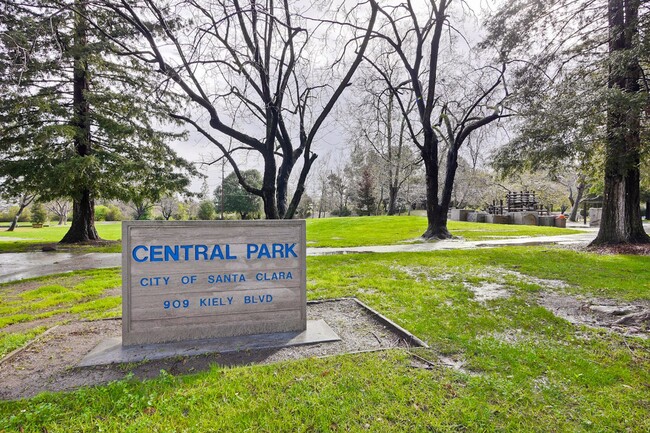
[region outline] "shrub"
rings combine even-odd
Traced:
[[[97,205],[99,206],[95,206],[95,221],[106,221],[107,214],[109,210],[107,206],[101,205]]]
[[[197,217],[200,220],[211,220],[215,219],[216,213],[214,205],[211,201],[204,201],[200,203]]]
[[[350,216],[352,213],[352,211],[346,206],[342,207],[344,208],[332,210],[331,215],[335,216],[344,217]]]
[[[109,205],[105,216],[105,220],[108,221],[120,221],[124,218],[123,217],[121,210],[115,205]]]

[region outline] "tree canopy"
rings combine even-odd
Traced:
[[[183,190],[189,185],[189,177],[196,174],[194,166],[178,156],[169,146],[169,142],[184,136],[166,127],[170,120],[167,114],[174,101],[170,98],[162,100],[148,70],[115,55],[115,44],[95,29],[89,27],[79,13],[81,9],[89,12],[87,0],[77,0],[69,2],[29,0],[24,2],[5,2],[0,20],[0,88],[4,96],[0,104],[0,176],[5,193],[17,195],[24,191],[37,192],[43,201],[67,196],[74,200],[74,219],[66,240],[73,241],[97,239],[90,203],[97,197],[127,199],[144,195],[156,200],[163,192]],[[110,21],[111,17],[93,10],[98,22]],[[132,35],[123,32],[111,34],[115,39],[129,39]]]
[[[217,210],[227,212],[238,213],[242,219],[246,219],[261,212],[262,204],[260,197],[250,193],[243,188],[239,182],[238,176],[232,173],[225,177],[222,185],[215,190],[215,205]],[[241,173],[247,183],[256,187],[260,187],[262,183],[262,175],[258,170],[253,169],[246,170]]]
[[[249,2],[213,0],[209,2],[181,1],[115,1],[102,1],[105,8],[120,20],[115,25],[129,28],[141,35],[146,44],[121,44],[121,51],[145,65],[150,65],[164,77],[166,89],[180,91],[186,98],[186,108],[174,111],[174,117],[191,125],[215,147],[229,163],[239,182],[246,191],[262,198],[266,219],[292,218],[300,201],[307,176],[317,156],[314,147],[317,135],[362,60],[376,17],[376,5],[374,0],[364,5],[341,3],[337,5],[317,4],[312,7],[291,1]],[[240,169],[238,155],[256,155],[263,165],[261,188],[248,184]],[[293,194],[289,195],[289,181],[294,178]],[[323,49],[332,52],[327,56],[322,55]]]
[[[603,190],[603,216],[595,244],[645,243],[650,241],[642,226],[639,211],[641,158],[648,148],[647,108],[649,83],[646,77],[650,54],[648,42],[649,9],[647,3],[636,0],[604,0],[556,1],[516,0],[507,3],[489,20],[487,44],[493,44],[514,67],[518,103],[522,116],[517,135],[497,157],[497,164],[505,168],[521,165],[556,167],[560,164],[594,165],[594,161],[603,160],[599,169]]]

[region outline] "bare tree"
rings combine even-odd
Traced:
[[[462,50],[454,52],[454,58],[445,59],[443,53],[445,43],[453,44],[455,38],[464,38],[450,21],[450,17],[459,11],[452,10],[452,4],[463,6],[465,2],[450,0],[433,0],[425,5],[415,5],[410,1],[380,7],[381,25],[372,35],[381,42],[380,49],[366,55],[366,59],[384,79],[395,98],[405,120],[408,133],[420,152],[425,165],[428,227],[422,237],[443,239],[452,237],[447,228],[447,214],[451,201],[460,148],[471,134],[483,127],[506,116],[504,106],[507,93],[504,82],[505,63],[496,67],[489,64],[479,65],[459,62]],[[398,57],[403,74],[389,75],[383,65]],[[415,103],[415,115],[411,115],[408,103],[412,99]],[[443,173],[442,180],[438,177]]]
[[[262,198],[266,217],[270,219],[292,218],[305,188],[305,180],[317,156],[313,149],[317,134],[361,62],[373,28],[378,9],[374,0],[349,7],[347,3],[322,5],[322,10],[288,1],[180,0],[165,2],[151,0],[129,1],[99,1],[146,40],[146,47],[121,45],[123,52],[155,67],[166,78],[169,89],[178,90],[193,103],[184,111],[180,109],[171,115],[193,126],[225,156],[243,188]],[[238,154],[255,154],[263,163],[263,181],[261,189],[249,184],[239,171]],[[293,172],[300,168],[294,194],[289,198],[289,182]],[[315,19],[314,13],[331,15],[329,20]],[[228,116],[236,109],[241,113],[236,119]],[[233,147],[227,145],[229,139],[233,140]]]
[[[66,200],[55,200],[46,204],[47,209],[58,217],[58,225],[66,225],[68,216],[70,209],[70,202]]]
[[[161,211],[161,214],[165,220],[169,220],[178,207],[179,202],[174,196],[170,195],[166,195],[161,198],[159,202],[159,206]]]
[[[421,160],[409,145],[411,141],[406,130],[406,119],[402,116],[395,100],[395,96],[387,87],[382,77],[377,74],[372,68],[365,68],[363,72],[364,80],[359,83],[361,98],[353,104],[353,108],[348,115],[352,119],[348,134],[355,143],[361,144],[366,148],[366,152],[371,152],[379,156],[379,164],[375,168],[377,177],[381,184],[380,202],[383,202],[383,196],[384,186],[388,193],[386,210],[389,215],[397,214],[397,199],[402,186],[412,174],[415,167]],[[414,109],[414,101],[409,101],[407,105],[409,112]],[[385,71],[390,75],[398,66],[394,61],[391,67],[392,71]]]

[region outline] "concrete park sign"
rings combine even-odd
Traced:
[[[269,333],[304,331],[306,326],[305,222],[300,220],[268,221],[123,221],[122,231],[123,325],[122,342],[123,346]]]

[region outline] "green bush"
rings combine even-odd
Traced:
[[[105,216],[105,220],[108,221],[121,221],[123,220],[123,216],[121,210],[115,205],[109,205]]]
[[[15,212],[12,213],[12,207],[3,212],[0,212],[0,222],[10,222],[12,221],[15,214]]]
[[[106,221],[107,214],[109,210],[110,209],[106,206],[102,205],[97,205],[99,206],[95,206],[95,221]]]
[[[183,203],[178,203],[176,211],[172,214],[172,218],[175,220],[188,220],[189,218],[189,214],[188,205]]]
[[[15,216],[18,211],[19,207],[17,206],[11,206],[8,210],[4,212],[0,212],[0,222],[11,222]],[[26,222],[31,221],[31,213],[29,207],[23,210],[18,222]]]
[[[342,217],[346,217],[351,216],[352,212],[346,205],[342,209],[338,209],[332,210],[331,215],[336,216]]]
[[[211,201],[204,201],[200,203],[197,217],[200,220],[214,220],[216,215],[215,206]]]

